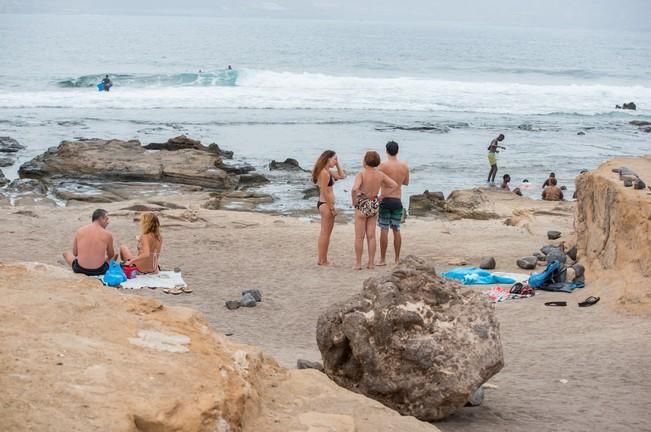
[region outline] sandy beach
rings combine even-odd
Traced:
[[[255,213],[204,210],[187,197],[179,196],[164,199],[194,210],[167,210],[161,213],[164,246],[160,261],[163,268],[180,267],[193,293],[174,296],[153,289],[126,293],[156,297],[166,304],[192,307],[202,312],[214,329],[237,342],[255,345],[275,357],[282,366],[294,368],[297,359],[321,360],[315,341],[316,319],[326,307],[359,291],[365,278],[385,272],[385,268],[357,271],[350,269],[353,262],[353,226],[349,223],[336,224],[329,253],[336,267],[323,269],[314,264],[318,223],[307,218],[294,218]],[[490,381],[482,406],[464,409],[435,425],[444,431],[574,431],[605,430],[614,431],[651,430],[647,394],[651,384],[651,374],[647,367],[651,349],[651,319],[621,312],[608,298],[590,308],[577,308],[577,303],[592,293],[589,274],[587,287],[571,294],[539,292],[535,297],[499,303],[495,306],[500,325],[506,367]],[[450,268],[449,262],[460,259],[475,265],[482,256],[495,256],[499,271],[522,272],[514,263],[517,258],[528,255],[547,243],[546,230],[557,229],[568,239],[573,229],[573,203],[549,203],[529,200],[518,203],[530,208],[528,223],[508,227],[503,219],[450,221],[410,218],[403,227],[403,253],[435,260],[439,273]],[[75,229],[88,222],[95,205],[61,207],[0,208],[0,234],[3,239],[2,262],[35,261],[62,266],[59,253],[69,247]],[[137,211],[124,210],[137,202],[125,202],[102,205],[110,212],[110,228],[118,244],[135,245]],[[223,306],[226,300],[238,298],[241,290],[251,288],[261,289],[264,301],[255,308],[230,311]],[[568,307],[544,307],[544,301],[567,300]],[[510,194],[504,202],[495,202],[496,211],[513,205]]]

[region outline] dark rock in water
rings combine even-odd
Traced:
[[[547,235],[548,239],[553,240],[555,240],[561,237],[562,233],[559,231],[551,230],[547,232]]]
[[[303,195],[303,199],[309,199],[319,197],[320,193],[319,188],[316,186],[310,186],[302,191]]]
[[[26,148],[25,146],[20,144],[17,140],[7,136],[0,136],[0,153],[15,153]]]
[[[239,301],[226,301],[225,304],[226,308],[230,310],[234,310],[239,308],[241,305]]]
[[[633,102],[628,102],[630,103],[625,103],[622,105],[622,109],[632,110],[636,110],[636,104]]]
[[[468,407],[473,407],[480,406],[484,399],[484,390],[483,386],[477,389],[471,396],[465,406]]]
[[[8,167],[14,164],[16,160],[13,153],[0,153],[0,167]],[[2,156],[5,155],[7,156]]]
[[[535,256],[531,256],[527,257],[524,257],[517,260],[516,263],[520,268],[528,270],[535,269],[538,261],[538,258]]]
[[[4,175],[4,174],[1,169],[0,172],[0,187],[1,187],[9,183],[9,181]]]
[[[245,187],[253,186],[258,185],[265,184],[271,182],[264,175],[257,173],[248,173],[239,176],[239,185]]]
[[[645,182],[640,179],[637,179],[634,183],[633,185],[635,190],[642,190],[646,188],[646,186]]]
[[[319,318],[317,324],[317,343],[322,356],[325,373],[339,385],[372,398],[404,415],[410,415],[424,421],[440,420],[465,405],[478,388],[503,367],[504,362],[498,324],[494,308],[477,293],[461,287],[458,283],[438,277],[432,264],[409,255],[392,272],[372,277],[364,282],[361,293],[328,308]]]
[[[241,295],[244,296],[248,294],[250,294],[256,301],[257,302],[261,302],[262,300],[262,295],[260,290],[256,289],[247,289],[249,290],[242,291]]]
[[[575,245],[567,251],[567,256],[574,261],[577,261],[577,246]]]
[[[642,127],[641,126],[640,131],[647,133],[651,133],[651,126],[646,126],[648,127]]]
[[[623,183],[625,187],[632,187],[633,185],[633,180],[629,179],[625,179]]]
[[[144,146],[145,149],[152,150],[158,150],[175,151],[187,149],[193,149],[212,153],[216,154],[225,159],[232,159],[233,155],[233,151],[223,151],[217,144],[213,143],[208,146],[204,146],[199,140],[195,140],[183,135],[168,139],[170,140],[164,143],[151,143]]]
[[[563,185],[564,186],[560,186],[560,189],[563,191],[567,190],[567,187]]]
[[[481,259],[479,266],[482,269],[490,270],[491,269],[495,269],[496,265],[496,261],[495,261],[494,257],[485,257]]]
[[[579,173],[582,174],[589,172],[589,170],[587,169],[581,169]]]
[[[324,368],[322,363],[320,362],[315,362],[307,360],[302,359],[298,359],[297,362],[297,369],[313,369],[317,370],[321,372],[324,372]]]
[[[533,126],[531,124],[525,123],[526,124],[521,124],[517,126],[518,129],[528,131],[533,131],[535,130]]]
[[[255,307],[257,303],[255,298],[250,294],[249,293],[242,295],[242,296],[239,302],[242,307]]]
[[[645,126],[651,126],[651,121],[646,121],[636,120],[632,120],[634,121],[630,121],[629,124],[640,127]]]
[[[582,136],[587,134],[583,131],[579,131],[578,133],[577,131],[577,135]]]
[[[272,170],[298,171],[303,172],[309,172],[301,167],[300,168],[299,162],[295,159],[291,158],[287,158],[284,162],[279,162],[274,160],[273,159],[269,165],[269,169]]]
[[[222,169],[230,174],[234,174],[239,175],[246,174],[250,172],[255,171],[254,167],[248,164],[231,165],[229,164],[222,163],[218,165],[218,168]]]

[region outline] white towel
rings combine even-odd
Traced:
[[[140,289],[145,287],[154,288],[184,288],[188,286],[184,281],[180,272],[168,271],[161,271],[154,274],[139,274],[136,278],[130,279],[120,285],[123,289]]]

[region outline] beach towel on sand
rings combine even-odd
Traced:
[[[136,278],[130,279],[120,284],[121,287],[125,289],[140,289],[145,287],[154,288],[184,288],[188,286],[184,281],[180,272],[168,271],[161,271],[154,274],[139,274]]]
[[[465,268],[462,267],[453,269],[441,274],[444,277],[460,281],[465,285],[506,284],[512,284],[516,282],[515,278],[508,276],[504,276],[474,267]]]

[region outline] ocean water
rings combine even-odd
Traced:
[[[8,177],[16,177],[18,165],[63,140],[82,137],[138,139],[145,143],[163,141],[180,133],[236,151],[236,158],[252,164],[275,181],[264,189],[277,199],[269,208],[284,211],[312,207],[314,202],[302,200],[300,190],[308,185],[305,177],[266,171],[269,161],[293,156],[307,169],[324,149],[335,149],[349,174],[358,172],[364,151],[371,149],[383,152],[385,142],[392,139],[401,143],[401,155],[412,167],[412,182],[406,190],[408,195],[428,190],[449,191],[483,184],[488,171],[486,146],[499,133],[505,133],[507,150],[500,152],[498,177],[509,172],[515,187],[523,178],[541,184],[551,170],[572,192],[574,175],[614,156],[651,153],[651,136],[628,123],[632,120],[651,120],[651,33],[636,32],[485,27],[440,23],[424,23],[238,19],[203,17],[0,15],[0,135],[12,136],[28,147],[13,167],[2,169]],[[353,175],[335,187],[339,201],[345,205]],[[107,73],[115,83],[110,93],[98,92],[94,85]],[[633,101],[639,106],[637,111],[615,110],[615,105]]]

